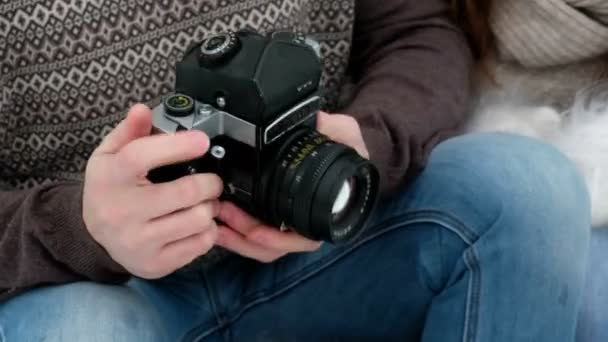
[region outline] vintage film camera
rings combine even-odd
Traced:
[[[374,207],[378,192],[379,174],[373,164],[358,155],[354,149],[332,141],[316,131],[316,118],[321,105],[320,82],[322,70],[319,44],[310,38],[290,32],[275,32],[265,35],[249,31],[221,33],[210,37],[190,48],[176,67],[175,93],[165,97],[163,102],[153,109],[153,124],[156,133],[171,133],[182,130],[201,130],[211,138],[211,150],[202,158],[179,164],[165,166],[151,171],[148,178],[154,182],[165,182],[193,173],[216,173],[224,180],[225,188],[222,198],[231,201],[269,225],[292,230],[310,239],[338,244],[346,242],[357,236],[364,226]]]

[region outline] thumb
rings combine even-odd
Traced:
[[[363,139],[361,129],[356,120],[350,116],[342,114],[329,114],[325,112],[319,112],[317,118],[317,130],[334,141],[354,148],[362,157],[369,159],[369,153],[364,140]]]
[[[109,154],[116,153],[129,143],[137,139],[147,136],[151,133],[152,125],[152,121],[151,110],[146,106],[142,104],[139,104],[132,107],[124,120],[119,123],[104,139],[97,149],[96,153]]]
[[[317,115],[317,130],[321,133],[333,139],[338,135],[339,137],[340,127],[336,125],[334,119],[333,121],[331,115],[323,111],[319,111]]]
[[[346,116],[341,114],[331,114],[321,111],[317,114],[317,130],[336,142],[348,145],[353,143],[352,138],[352,133],[349,129],[350,124],[347,120],[351,120]]]

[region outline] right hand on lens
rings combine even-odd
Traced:
[[[146,179],[146,174],[154,168],[197,158],[205,154],[209,147],[209,140],[203,132],[191,131],[173,135],[150,135],[152,125],[150,109],[142,105],[137,105],[131,109],[126,119],[117,126],[94,152],[88,162],[84,184],[83,207],[83,218],[88,230],[94,239],[105,248],[112,258],[133,275],[148,279],[160,278],[186,265],[212,248],[216,241],[218,232],[214,219],[219,213],[219,198],[223,189],[222,180],[215,174],[197,174],[181,178],[169,183],[153,184]]]

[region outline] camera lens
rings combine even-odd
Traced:
[[[186,95],[180,94],[176,94],[170,96],[165,99],[164,104],[165,109],[166,113],[172,116],[179,117],[187,116],[194,112],[194,100],[190,97]]]
[[[332,210],[332,222],[335,223],[339,222],[351,208],[350,207],[352,204],[353,195],[356,191],[356,184],[355,180],[352,176],[351,178],[344,182],[333,205]]]
[[[346,242],[357,236],[364,226],[371,213],[377,196],[379,176],[377,171],[371,163],[358,155],[356,151],[349,147],[332,141],[315,131],[302,128],[283,142],[277,154],[277,161],[265,175],[265,179],[262,185],[264,194],[262,202],[269,221],[278,226],[284,224],[304,236],[314,240],[336,243]]]

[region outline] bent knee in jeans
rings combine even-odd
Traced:
[[[430,156],[427,166],[415,180],[379,208],[378,219],[395,217],[396,213],[404,214],[417,212],[445,214],[457,219],[471,230],[468,238],[474,240],[485,233],[489,226],[499,220],[511,220],[522,223],[518,226],[503,225],[508,228],[525,230],[526,223],[548,223],[539,227],[545,231],[539,233],[550,235],[562,233],[587,240],[589,235],[590,199],[584,180],[572,162],[554,148],[535,139],[502,133],[483,133],[466,135],[450,139],[437,146]],[[534,233],[526,230],[525,234]]]
[[[556,149],[538,140],[514,135],[498,133],[465,135],[445,141],[434,150],[425,169],[408,187],[381,206],[376,222],[381,226],[383,221],[415,218],[445,228],[447,234],[455,233],[468,245],[514,255],[530,267],[533,265],[547,273],[553,272],[556,277],[571,275],[578,278],[584,270],[590,231],[590,210],[589,195],[582,177],[572,162]]]
[[[53,342],[76,341],[104,342],[109,341],[130,341],[155,342],[165,341],[163,335],[162,322],[152,306],[136,292],[126,287],[101,285],[92,283],[75,283],[67,285],[43,288],[24,293],[0,305],[0,329],[3,335],[1,342]]]

